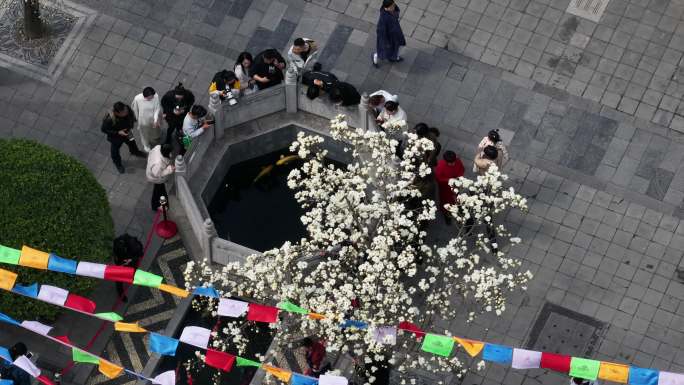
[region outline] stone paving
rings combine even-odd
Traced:
[[[408,41],[403,63],[371,68],[370,56],[374,48],[376,7],[363,0],[270,1],[262,0],[118,0],[114,1],[80,0],[79,4],[100,12],[54,86],[35,81],[7,69],[0,69],[0,134],[37,140],[74,155],[88,166],[108,192],[118,233],[125,229],[141,236],[147,230],[151,215],[144,202],[151,190],[144,181],[144,161],[133,159],[122,149],[127,173],[119,176],[109,160],[109,147],[98,127],[105,111],[116,100],[130,101],[147,84],[162,93],[181,80],[203,102],[212,73],[231,66],[239,51],[273,47],[283,50],[294,37],[305,36],[319,41],[322,64],[366,92],[382,88],[398,94],[411,122],[425,121],[440,128],[443,147],[459,152],[469,165],[476,142],[491,128],[500,127],[515,159],[506,167],[517,185],[530,200],[529,214],[511,214],[507,219],[524,240],[517,254],[536,275],[527,294],[514,298],[503,320],[487,320],[464,328],[462,320],[438,325],[474,338],[526,347],[538,314],[547,301],[603,323],[591,353],[595,357],[684,372],[684,285],[677,275],[684,250],[684,169],[682,165],[684,142],[677,129],[684,126],[684,119],[678,115],[680,93],[665,69],[677,66],[684,45],[679,36],[681,10],[675,1],[655,0],[647,4],[612,0],[598,25],[564,15],[568,1],[484,0],[421,1],[401,2]],[[509,371],[495,366],[467,378],[464,383],[556,383],[562,379],[550,373]]]

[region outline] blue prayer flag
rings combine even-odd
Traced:
[[[0,346],[0,357],[5,360],[9,362],[13,362],[13,361],[9,352],[7,348],[3,347]]]
[[[654,370],[630,366],[629,371],[629,375],[628,384],[633,385],[657,385],[659,377],[658,371]]]
[[[60,257],[53,253],[50,253],[48,263],[48,270],[57,272],[61,272],[71,274],[75,274],[77,269],[77,261],[67,259]]]
[[[353,327],[359,329],[365,329],[369,326],[366,322],[358,320],[346,320],[339,326],[342,328],[346,328]]]
[[[483,359],[487,361],[494,362],[502,364],[508,364],[512,362],[513,349],[509,347],[500,345],[486,343],[484,347],[483,354]]]
[[[211,287],[198,287],[194,289],[193,294],[195,295],[204,296],[208,297],[219,298],[219,294],[218,293],[214,288],[210,286]]]
[[[314,378],[308,377],[295,373],[293,373],[293,375],[291,379],[290,385],[314,385],[318,384],[318,380]]]
[[[5,379],[0,379],[0,385],[12,385],[15,383],[11,380]]]
[[[32,283],[34,284],[28,286],[20,285],[15,285],[12,290],[13,291],[24,295],[29,296],[34,298],[38,296],[38,284],[36,283]]]
[[[8,316],[3,313],[0,313],[0,321],[16,325],[20,325],[21,324],[17,321]]]
[[[179,340],[161,335],[156,333],[151,332],[149,338],[150,350],[161,355],[175,356],[176,352],[179,342]]]

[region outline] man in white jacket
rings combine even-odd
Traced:
[[[288,51],[287,55],[289,64],[294,68],[298,74],[302,72],[307,63],[312,60],[316,51],[316,45],[314,40],[303,38],[296,38]]]
[[[150,152],[151,148],[161,143],[161,127],[162,109],[159,97],[152,87],[145,87],[142,93],[135,96],[131,104],[131,108],[138,120],[138,129],[141,141],[146,152]]]
[[[162,145],[157,145],[149,152],[146,170],[146,177],[148,181],[154,184],[153,193],[151,201],[151,206],[153,211],[157,211],[160,205],[159,198],[162,196],[168,197],[165,186],[165,183],[168,179],[175,171],[175,167],[172,163],[171,155],[172,151],[172,147],[169,143]]]

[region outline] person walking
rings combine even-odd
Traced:
[[[372,56],[372,63],[378,69],[380,60],[387,60],[391,62],[400,62],[404,60],[399,55],[400,46],[405,46],[406,42],[399,20],[400,9],[393,0],[383,0],[378,22],[376,30],[377,34],[376,51]]]
[[[489,131],[487,135],[482,139],[478,145],[477,153],[482,154],[484,150],[487,146],[494,146],[497,150],[498,155],[496,164],[500,170],[508,160],[509,156],[507,149],[504,144],[500,136],[498,129],[494,129]],[[473,172],[477,172],[476,166],[473,167]]]
[[[474,161],[474,170],[477,174],[481,175],[485,175],[489,169],[491,165],[497,165],[498,168],[500,155],[496,147],[491,145],[485,147],[482,152],[477,154]]]
[[[153,211],[157,211],[160,205],[160,197],[163,196],[169,198],[165,187],[165,183],[175,170],[171,154],[173,149],[170,144],[156,145],[149,153],[146,171],[146,176],[148,181],[154,184],[153,192],[151,200],[151,207]]]
[[[141,242],[135,237],[126,233],[114,239],[113,246],[114,263],[119,266],[123,266],[133,268],[137,268],[138,262],[144,255],[144,248]],[[127,297],[124,292],[123,282],[117,281],[116,286],[117,295],[123,302],[127,302]]]
[[[444,206],[448,204],[456,204],[456,195],[449,183],[450,179],[456,179],[464,176],[465,170],[464,166],[462,162],[453,151],[445,151],[441,160],[438,161],[434,171],[435,179],[438,185],[439,205],[439,209],[443,214],[447,225],[451,225],[451,217],[449,212]]]
[[[176,87],[165,94],[161,100],[163,115],[168,125],[165,143],[173,144],[179,134],[182,138],[182,127],[185,116],[190,109],[194,104],[195,98],[192,92],[184,88],[183,83],[179,83]]]
[[[138,131],[145,152],[149,152],[151,148],[161,143],[161,127],[162,109],[160,99],[155,90],[151,87],[145,87],[141,93],[135,96],[131,104],[131,109],[133,113],[137,118]]]
[[[129,106],[119,101],[114,104],[112,110],[104,117],[101,128],[101,131],[107,135],[107,140],[111,143],[110,152],[112,160],[115,166],[120,173],[125,173],[125,169],[122,163],[120,152],[121,146],[125,143],[128,147],[131,155],[143,158],[147,156],[137,146],[131,131],[135,124],[136,118]]]

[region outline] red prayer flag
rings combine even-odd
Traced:
[[[84,297],[79,296],[71,293],[69,293],[65,302],[64,305],[66,307],[83,311],[89,313],[93,313],[96,308],[96,304],[92,301]]]
[[[205,363],[210,366],[228,372],[230,372],[235,361],[236,357],[231,354],[211,349],[207,349],[205,357]]]
[[[570,370],[571,357],[566,355],[554,354],[552,353],[542,352],[541,359],[540,367],[564,373],[568,373]]]
[[[72,343],[69,339],[68,336],[64,335],[62,336],[58,336],[54,337],[54,338],[66,343],[72,345]]]
[[[43,375],[39,375],[41,376],[36,377],[37,380],[46,385],[55,385],[54,382],[47,377]]]
[[[417,338],[421,338],[425,336],[426,333],[423,331],[416,325],[410,322],[404,321],[403,321],[399,323],[398,328],[399,329],[408,331],[414,334]]]
[[[252,321],[264,322],[273,323],[277,322],[277,318],[279,309],[275,307],[256,304],[250,303],[248,309],[247,320]]]
[[[132,284],[133,282],[136,269],[132,268],[132,267],[111,265],[107,265],[105,269],[104,275],[104,279],[109,281],[122,282]]]

